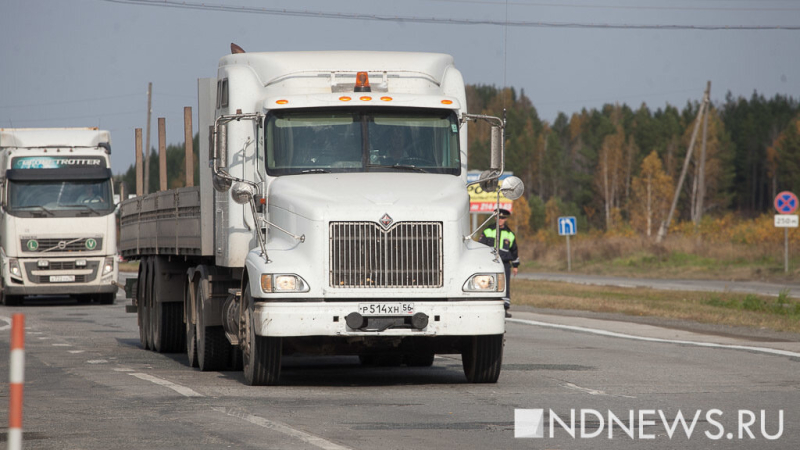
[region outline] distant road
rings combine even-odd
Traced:
[[[629,278],[578,274],[552,273],[520,273],[516,276],[521,279],[536,280],[557,281],[588,285],[630,287],[640,287],[665,290],[720,292],[750,293],[777,296],[782,291],[788,288],[790,296],[796,297],[800,295],[800,282],[771,283],[751,281],[694,280],[676,279]]]

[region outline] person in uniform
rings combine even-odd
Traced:
[[[499,243],[499,254],[504,265],[506,281],[506,288],[504,301],[505,315],[507,318],[512,316],[509,311],[510,307],[510,287],[511,273],[516,276],[520,262],[518,255],[518,249],[514,232],[508,226],[506,222],[511,212],[505,209],[499,209],[497,224],[490,224],[484,231],[479,241],[494,248],[497,231],[497,225],[499,225],[500,240]]]

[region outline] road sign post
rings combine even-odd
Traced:
[[[785,273],[789,273],[789,257],[788,234],[788,228],[793,227],[798,227],[798,216],[793,214],[798,208],[798,199],[796,195],[789,191],[783,191],[777,195],[774,201],[774,205],[779,215],[775,215],[775,227],[780,227],[784,228],[784,241],[785,245],[784,252],[784,259]]]
[[[558,223],[559,235],[566,236],[567,257],[568,267],[568,271],[571,272],[571,257],[570,240],[570,236],[576,234],[577,230],[576,217],[558,217]]]

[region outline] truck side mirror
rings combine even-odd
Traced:
[[[500,171],[502,167],[503,155],[503,129],[499,126],[492,126],[491,131],[491,151],[490,149],[491,161],[490,168],[494,171]]]
[[[492,192],[496,191],[498,186],[497,171],[493,170],[486,170],[481,173],[479,187],[485,192]]]
[[[521,179],[515,176],[511,176],[503,180],[502,186],[500,190],[501,194],[506,198],[513,201],[519,198],[523,195],[524,191],[524,185]]]
[[[217,167],[222,168],[227,168],[227,124],[220,124],[217,130],[216,141],[216,152],[215,156],[217,160]]]

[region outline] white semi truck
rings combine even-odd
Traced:
[[[16,129],[0,129],[0,255],[2,274],[0,295],[4,305],[18,305],[26,295],[72,295],[83,301],[95,300],[102,304],[113,304],[116,295],[118,270],[117,255],[117,230],[109,156],[111,151],[109,132],[92,128],[60,128]]]
[[[377,52],[317,52],[247,53],[232,44],[232,54],[220,59],[217,78],[199,80],[200,186],[167,190],[121,203],[121,254],[142,261],[129,312],[138,312],[141,346],[161,352],[187,351],[189,363],[206,371],[242,367],[249,385],[271,385],[279,382],[282,355],[357,354],[363,364],[430,366],[436,354],[461,354],[467,380],[478,383],[496,383],[501,369],[505,327],[503,301],[504,269],[494,250],[471,239],[467,185],[467,120],[487,120],[493,127],[493,165],[483,182],[489,184],[502,173],[502,119],[467,115],[464,81],[451,56],[440,54]]]

